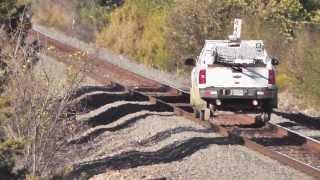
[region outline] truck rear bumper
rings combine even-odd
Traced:
[[[277,88],[226,88],[219,88],[212,87],[208,88],[200,89],[200,94],[201,98],[208,100],[212,99],[254,99],[258,100],[271,99],[277,99]]]
[[[217,105],[216,106],[217,109],[230,110],[239,110],[237,109],[246,110],[258,109],[263,110],[269,108],[267,107],[274,108],[278,108],[277,87],[271,88],[216,88],[212,87],[210,88],[200,89],[200,94],[201,98],[205,100],[209,104]],[[253,104],[254,100],[256,103],[256,105]],[[218,104],[217,99],[219,102]]]

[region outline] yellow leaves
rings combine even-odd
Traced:
[[[313,22],[317,24],[320,24],[320,10],[316,10],[318,11],[313,12],[311,16],[312,23]]]
[[[276,81],[278,86],[281,90],[286,90],[284,89],[288,86],[288,82],[290,82],[290,80],[288,76],[285,72],[281,72],[283,73],[279,73],[278,72]]]
[[[1,68],[0,69],[0,78],[4,78],[5,74],[6,74],[6,70]]]
[[[231,5],[236,5],[234,4],[241,6],[247,6],[248,5],[247,1],[243,0],[226,0],[227,3]]]
[[[296,0],[279,0],[281,1],[274,0],[270,0],[265,9],[263,12],[265,13],[261,14],[267,18],[284,20],[287,18],[293,17],[295,15],[300,11],[302,7],[300,3]]]
[[[55,50],[55,47],[54,46],[50,46],[46,49],[50,51],[52,50]]]
[[[114,11],[111,16],[111,20],[110,24],[97,34],[96,42],[99,46],[111,48],[115,52],[131,56],[141,62],[155,67],[164,69],[167,64],[168,59],[168,52],[166,52],[166,47],[165,30],[167,26],[166,21],[168,11],[169,1],[167,2],[163,1],[158,4],[149,0],[136,0],[132,1],[128,1],[120,8]]]
[[[68,58],[72,59],[73,60],[78,60],[79,61],[84,59],[88,54],[88,52],[84,51],[77,51],[71,54],[68,54]]]
[[[167,24],[166,23],[166,15],[165,13],[161,11],[156,11],[158,12],[155,12],[146,19],[144,25],[144,30],[142,34],[142,38],[139,42],[139,48],[137,52],[138,57],[141,58],[144,63],[161,69],[165,68],[168,63],[169,58],[168,56],[168,52],[166,52],[166,41],[165,36]]]
[[[294,33],[295,29],[299,27],[299,25],[307,19],[307,14],[303,6],[300,2],[299,0],[270,0],[267,4],[265,8],[260,15],[262,17],[266,19],[275,23],[279,23],[283,35],[287,36],[288,39],[292,39],[294,37]]]
[[[9,106],[10,106],[10,101],[9,97],[0,96],[0,109],[5,108]]]
[[[0,144],[0,154],[5,153],[7,153],[11,151],[12,152],[16,152],[22,148],[23,144],[23,140],[18,140],[20,139],[15,140],[9,139],[1,143]]]

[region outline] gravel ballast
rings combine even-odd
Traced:
[[[132,127],[124,130],[119,131],[114,134],[109,134],[102,140],[106,143],[104,151],[106,155],[102,156],[100,153],[99,159],[110,157],[117,157],[121,153],[130,151],[149,152],[155,152],[155,156],[159,155],[159,157],[150,157],[155,162],[151,162],[146,165],[142,162],[134,162],[144,158],[133,158],[127,162],[142,164],[142,166],[126,169],[105,169],[106,173],[94,177],[93,179],[154,179],[158,178],[177,179],[273,179],[313,179],[292,169],[282,165],[275,161],[263,156],[240,145],[235,144],[226,138],[211,132],[204,132],[206,130],[181,117],[167,117],[151,116],[141,120]],[[158,142],[154,141],[150,146],[136,146],[137,143],[154,136],[160,132],[170,130],[176,128],[180,128],[184,129],[195,128],[191,130],[182,131],[176,134],[170,134],[168,138]],[[169,146],[178,142],[186,143],[171,149],[169,155],[162,154],[161,150],[165,149]],[[194,153],[179,159],[174,157],[192,150],[195,147]],[[162,162],[168,155],[174,161]],[[141,156],[147,156],[147,154],[141,153]],[[119,150],[115,154],[115,148]],[[201,130],[203,132],[196,132]]]
[[[111,119],[107,116],[99,119],[110,123],[93,126],[92,129],[85,129],[79,134],[74,136],[74,139],[79,139],[99,129],[99,132],[88,140],[75,145],[78,151],[86,152],[85,156],[75,156],[71,163],[75,168],[78,174],[82,174],[93,179],[195,179],[313,179],[302,173],[246,148],[229,139],[202,127],[182,117],[175,116],[169,112],[156,112],[143,110],[138,112],[132,112],[128,111],[126,115],[117,119]],[[138,66],[130,66],[134,69],[138,70],[148,77],[156,77],[157,80],[164,81],[168,84],[173,83],[178,87],[184,87],[183,82],[172,78],[171,75],[161,76],[158,71],[148,70],[144,71]],[[74,45],[81,46],[84,44],[74,40],[72,41],[56,32],[52,32],[51,36],[57,36]],[[88,121],[93,117],[109,110],[107,104],[101,112],[81,115]],[[119,65],[127,63],[122,58],[114,56],[116,62],[121,61]],[[36,27],[47,33],[47,29],[40,27]],[[89,48],[85,43],[82,48]],[[92,85],[99,83],[93,82],[88,83]]]
[[[128,116],[108,124],[104,132],[98,136],[91,142],[97,145],[93,150],[89,152],[90,156],[74,163],[75,167],[81,170],[76,173],[88,174],[87,178],[95,174],[100,174],[93,177],[93,179],[155,179],[159,178],[174,179],[213,179],[217,178],[228,179],[304,179],[313,179],[304,174],[283,165],[246,148],[229,139],[202,127],[186,119],[168,114],[158,115],[151,115],[144,118],[140,118],[133,120],[135,116],[141,116],[141,112],[129,113]],[[122,124],[131,121],[136,121],[132,124],[121,128],[116,128]],[[98,127],[94,127],[88,130],[90,133],[84,133],[84,135],[92,133]],[[110,129],[118,129],[115,131]]]

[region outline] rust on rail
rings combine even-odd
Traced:
[[[236,138],[240,141],[247,147],[278,161],[281,163],[292,167],[307,174],[320,179],[320,149],[320,143],[312,140],[283,128],[279,126],[268,124],[258,128],[249,126],[245,127],[228,127],[220,125],[218,120],[220,119],[224,120],[228,119],[231,121],[243,120],[249,125],[253,123],[254,119],[249,116],[223,115],[216,118],[216,121],[201,121],[193,116],[193,108],[188,105],[189,97],[183,93],[176,89],[147,78],[146,78],[100,59],[94,54],[88,54],[85,58],[95,65],[95,69],[87,74],[89,76],[99,82],[104,83],[110,73],[113,75],[112,80],[117,79],[129,79],[131,84],[124,82],[117,82],[133,93],[148,97],[150,101],[160,103],[167,106],[170,106],[177,115],[183,116],[203,126],[212,128],[212,131],[227,135],[231,138]],[[70,46],[35,31],[31,34],[38,36],[41,42],[54,46],[60,51],[70,53],[79,52],[80,50],[75,47]],[[63,60],[64,63],[69,64],[68,60]]]

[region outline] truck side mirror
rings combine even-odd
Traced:
[[[187,58],[184,63],[186,66],[195,66],[196,65],[196,61],[192,58]]]
[[[276,66],[280,64],[279,60],[276,58],[272,58],[272,63],[271,61],[272,65]]]

